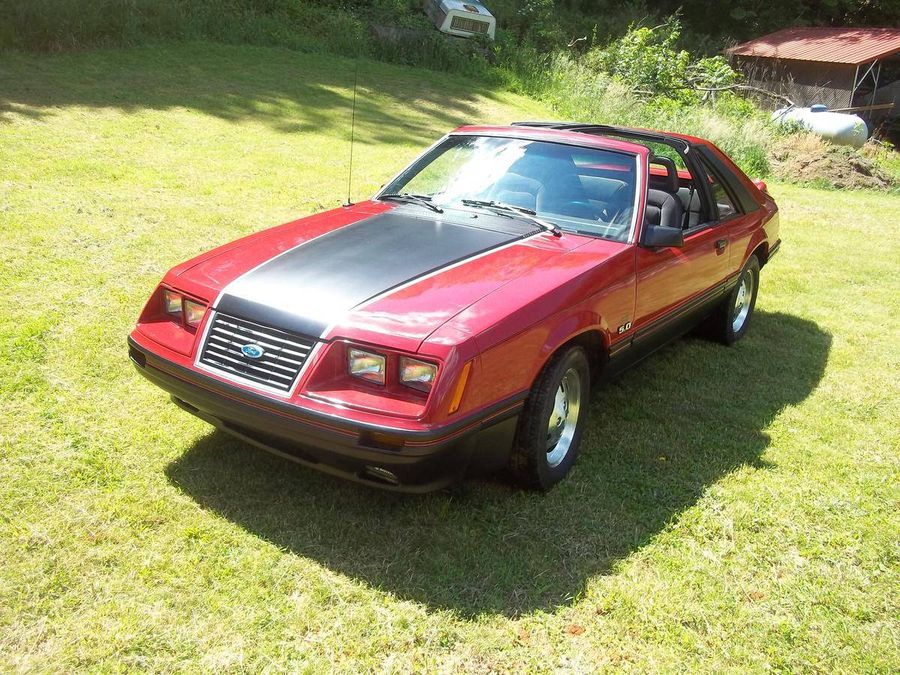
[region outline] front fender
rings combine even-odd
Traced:
[[[482,351],[477,390],[473,403],[484,405],[493,400],[498,400],[511,394],[527,391],[551,357],[565,344],[585,334],[597,334],[598,349],[608,348],[610,335],[602,327],[606,323],[594,312],[587,309],[559,313],[501,343]]]
[[[583,311],[560,319],[548,335],[546,343],[538,354],[532,369],[536,377],[553,355],[564,345],[577,339],[581,336],[592,334],[596,335],[597,347],[605,350],[609,348],[610,338],[607,328],[607,322],[594,312],[588,311]]]

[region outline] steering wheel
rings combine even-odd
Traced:
[[[566,215],[578,218],[584,218],[590,220],[596,220],[599,214],[597,207],[587,200],[571,200],[566,203]]]

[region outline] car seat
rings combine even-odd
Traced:
[[[652,188],[648,189],[647,202],[645,212],[645,221],[650,224],[682,229],[684,208],[678,195],[679,187],[679,178],[674,161],[668,158],[659,156],[652,156],[648,162],[663,166],[666,170],[666,177],[652,176],[658,181],[653,181],[662,189]]]

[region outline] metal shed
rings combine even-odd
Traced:
[[[784,29],[724,50],[737,68],[744,72],[752,84],[788,96],[798,105],[822,103],[833,109],[861,108],[882,118],[887,113],[895,116],[900,101],[895,101],[899,87],[893,86],[900,75],[900,28],[848,28],[802,27]]]

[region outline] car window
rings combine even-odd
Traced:
[[[475,150],[471,144],[459,144],[448,148],[445,152],[438,155],[413,178],[405,186],[404,191],[431,196],[439,193],[444,186],[453,179],[454,174],[460,166],[466,166],[472,161]]]
[[[641,141],[641,143],[649,148],[653,156],[660,157],[664,157],[670,159],[674,162],[675,166],[678,171],[684,171],[688,170],[680,153],[676,151],[673,147],[666,144],[653,141]]]
[[[701,162],[708,176],[710,190],[717,207],[719,220],[723,220],[729,218],[739,213],[739,209],[736,207],[735,202],[732,198],[722,182],[715,175],[705,158],[701,158]]]
[[[675,148],[669,144],[627,134],[619,134],[613,133],[604,134],[604,136],[618,139],[631,143],[637,143],[648,148],[653,156],[670,158],[674,163],[678,171],[686,171],[688,169],[681,154]]]
[[[707,167],[712,167],[713,173],[722,180],[737,209],[742,213],[751,213],[759,208],[759,202],[752,196],[743,183],[735,174],[736,167],[730,168],[717,153],[710,149],[702,146],[697,149]]]
[[[716,202],[720,219],[724,219],[732,216],[736,214],[737,210],[733,202],[725,190],[724,186],[713,177],[711,180],[711,189]]]
[[[502,203],[530,211],[564,229],[624,242],[629,240],[633,231],[636,195],[637,156],[624,152],[527,139],[488,136],[460,135],[449,137],[420,158],[384,189],[383,193],[408,193],[427,197],[433,204],[446,208],[473,208],[473,201]]]

